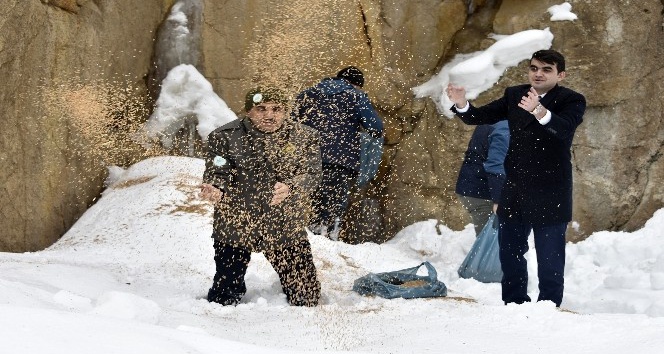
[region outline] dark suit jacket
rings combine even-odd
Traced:
[[[470,106],[466,113],[458,113],[454,106],[452,109],[466,125],[491,124],[504,119],[508,119],[510,130],[510,143],[505,162],[506,177],[497,214],[504,220],[529,224],[543,224],[572,221],[572,172],[570,148],[576,128],[582,122],[586,104],[584,96],[570,89],[557,85],[542,98],[540,103],[552,113],[551,121],[545,125],[541,125],[533,115],[517,106],[521,99],[528,91],[531,85],[522,85],[507,88],[503,97],[481,107]]]

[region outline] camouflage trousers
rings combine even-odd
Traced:
[[[300,243],[282,248],[263,252],[266,258],[278,274],[284,292],[289,303],[294,306],[317,306],[321,290],[320,283],[317,278],[316,270],[313,260],[310,243],[305,239]],[[245,249],[231,246],[215,241],[215,255],[216,273],[214,277],[212,286],[208,293],[208,301],[219,303],[223,305],[234,305],[239,303],[242,297],[247,291],[244,279],[251,256],[251,252]]]

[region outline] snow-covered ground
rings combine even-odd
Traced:
[[[548,302],[504,306],[500,300],[500,286],[459,278],[456,271],[475,238],[471,224],[459,232],[440,225],[434,220],[423,221],[407,227],[386,244],[349,245],[316,235],[309,235],[323,290],[322,304],[315,308],[288,307],[275,272],[261,254],[254,254],[246,278],[249,291],[237,307],[224,307],[204,300],[214,272],[210,206],[196,198],[204,166],[202,160],[178,157],[161,157],[143,161],[124,171],[113,170],[111,184],[101,197],[56,244],[44,251],[20,254],[0,253],[0,353],[42,354],[137,353],[143,354],[348,352],[407,353],[661,353],[664,348],[664,212],[660,209],[642,229],[632,233],[602,231],[577,244],[568,244],[565,298],[562,306],[571,311],[560,311]],[[418,265],[426,259],[432,263],[450,291],[447,298],[403,300],[363,297],[350,290],[354,280],[368,273],[402,269]],[[527,253],[531,276],[536,277],[534,252]],[[530,279],[531,297],[536,298],[537,279]]]

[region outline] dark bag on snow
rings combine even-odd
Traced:
[[[358,187],[362,187],[375,178],[382,158],[384,138],[374,138],[365,132],[360,132],[360,141],[361,145],[360,156],[360,167],[357,178],[356,183]]]
[[[396,271],[381,273],[371,273],[354,281],[353,290],[362,295],[376,295],[387,299],[398,298],[406,298],[445,297],[447,294],[447,288],[445,284],[437,279],[437,273],[434,267],[428,262],[423,262],[419,266]],[[424,265],[427,269],[429,275],[421,276],[416,274],[419,268]]]
[[[481,282],[488,283],[497,283],[501,282],[503,275],[499,258],[498,227],[498,223],[496,215],[492,214],[483,228],[466,257],[459,268],[458,271],[459,276],[466,279],[473,278]]]

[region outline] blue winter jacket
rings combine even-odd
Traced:
[[[469,142],[456,184],[456,193],[465,196],[488,200],[498,204],[505,179],[504,161],[508,148],[510,135],[507,119],[491,125],[481,125],[477,126]]]
[[[362,129],[366,130],[373,138],[382,138],[383,130],[383,123],[369,100],[367,94],[356,88],[345,80],[337,78],[325,78],[316,85],[300,93],[296,99],[293,111],[293,119],[318,130],[320,134],[322,160],[324,164],[333,164],[342,166],[355,171],[359,170],[360,152],[361,145],[359,135]]]

